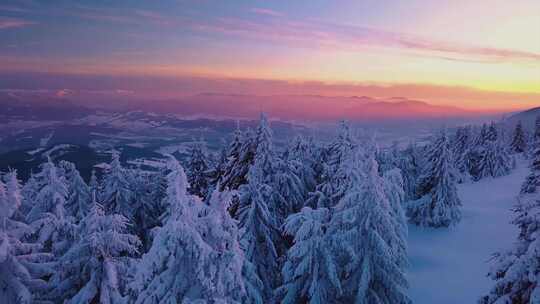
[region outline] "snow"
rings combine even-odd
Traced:
[[[77,147],[76,146],[71,144],[58,144],[60,145],[56,145],[45,152],[43,154],[44,157],[50,157],[52,153],[54,153],[57,151],[64,151],[73,148]]]
[[[457,226],[447,229],[427,229],[409,225],[409,254],[411,266],[409,272],[410,296],[415,304],[433,304],[476,303],[480,296],[488,293],[493,283],[487,276],[489,268],[489,261],[493,253],[510,248],[518,233],[517,228],[510,224],[513,215],[510,210],[513,206],[522,184],[529,172],[525,161],[519,161],[517,167],[510,175],[493,179],[489,178],[473,183],[458,185],[458,192],[463,204],[463,219]]]
[[[25,152],[30,155],[34,155],[44,150],[45,150],[45,148],[41,148],[42,147],[29,151]]]
[[[40,146],[42,147],[46,147],[53,136],[54,135],[54,131],[52,132],[51,132],[45,137],[41,139],[40,140]]]

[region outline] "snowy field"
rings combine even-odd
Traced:
[[[495,179],[485,179],[479,182],[457,186],[463,206],[463,219],[456,227],[449,229],[440,229],[436,230],[419,228],[415,226],[409,225],[409,251],[411,266],[409,273],[410,293],[411,298],[415,304],[461,304],[476,303],[479,297],[487,293],[493,284],[486,276],[490,266],[488,262],[494,252],[511,248],[511,244],[517,235],[517,228],[510,224],[513,214],[510,210],[529,170],[524,162],[518,162],[518,167],[508,176]]]

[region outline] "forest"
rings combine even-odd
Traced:
[[[477,298],[479,304],[522,303],[540,303],[540,238],[540,116],[531,135],[519,123],[512,130],[500,123],[468,125],[434,131],[428,142],[380,148],[375,138],[353,128],[345,121],[339,122],[335,137],[329,141],[299,136],[285,147],[275,146],[269,119],[262,113],[257,129],[237,129],[219,153],[210,153],[201,142],[193,145],[188,159],[182,161],[169,154],[157,170],[148,170],[120,163],[121,151],[112,151],[109,164],[85,181],[73,163],[48,159],[24,182],[18,179],[15,169],[0,174],[0,303],[134,303],[138,304],[171,303],[310,303],[314,304],[349,303],[386,304],[413,303],[408,294],[408,224],[433,229],[444,229],[460,225],[462,204],[456,185],[509,175],[518,160],[525,160],[531,169],[514,206],[512,223],[520,229],[513,247],[494,254],[488,275],[493,281],[492,291]]]

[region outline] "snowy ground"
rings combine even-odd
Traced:
[[[509,223],[514,215],[509,209],[513,206],[521,185],[529,171],[524,162],[519,162],[517,168],[508,176],[458,186],[459,193],[463,206],[463,221],[456,227],[449,229],[432,230],[409,226],[409,249],[411,268],[409,273],[410,289],[410,296],[415,304],[436,304],[476,303],[479,297],[487,292],[493,284],[486,276],[489,266],[488,261],[493,253],[499,250],[509,248],[517,235],[517,229]]]

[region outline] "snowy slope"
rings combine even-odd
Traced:
[[[524,161],[521,161],[511,175],[495,179],[488,179],[475,183],[467,184],[458,186],[459,193],[463,206],[463,220],[455,228],[434,230],[419,228],[415,226],[409,226],[409,251],[411,266],[409,274],[410,290],[410,295],[414,304],[438,304],[475,303],[481,295],[486,294],[493,283],[486,277],[489,267],[488,261],[494,252],[510,248],[513,241],[517,235],[517,229],[509,223],[514,215],[509,209],[513,206],[521,185],[529,171]]]
[[[520,112],[509,117],[505,120],[505,122],[509,127],[513,129],[520,120],[527,131],[531,132],[534,130],[534,126],[536,118],[540,115],[540,107],[536,107],[522,112]]]

